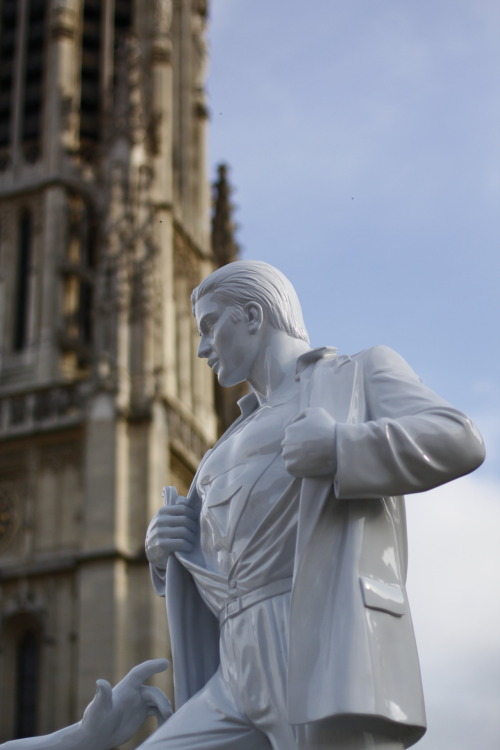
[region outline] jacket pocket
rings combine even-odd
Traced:
[[[362,596],[365,607],[385,612],[397,617],[403,616],[406,612],[406,607],[405,596],[402,587],[396,584],[390,584],[369,577],[361,576],[360,581]]]

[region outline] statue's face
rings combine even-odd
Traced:
[[[208,293],[199,299],[195,306],[195,315],[201,339],[198,350],[198,357],[207,358],[208,364],[216,374],[220,384],[226,388],[249,379],[258,344],[258,335],[253,335],[249,332],[248,321],[245,316],[237,320],[232,316],[236,311],[235,307],[222,301],[215,295]]]

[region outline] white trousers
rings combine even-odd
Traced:
[[[361,731],[357,732],[341,730],[326,721],[292,726],[287,722],[286,699],[286,673],[288,642],[288,621],[290,597],[288,593],[262,601],[225,622],[221,630],[221,663],[219,669],[203,689],[190,700],[140,746],[142,750],[402,750],[403,745],[388,738]]]

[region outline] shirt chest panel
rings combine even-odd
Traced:
[[[253,414],[213,451],[200,472],[197,483],[198,492],[203,502],[201,514],[201,544],[206,557],[217,557],[218,565],[225,567],[233,562],[291,481],[291,477],[286,471],[281,454],[281,444],[286,426],[296,413],[294,402],[273,407],[263,407]]]

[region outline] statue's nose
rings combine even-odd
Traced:
[[[211,349],[210,343],[206,339],[206,338],[202,336],[199,345],[197,355],[200,358],[208,358],[210,353]]]

